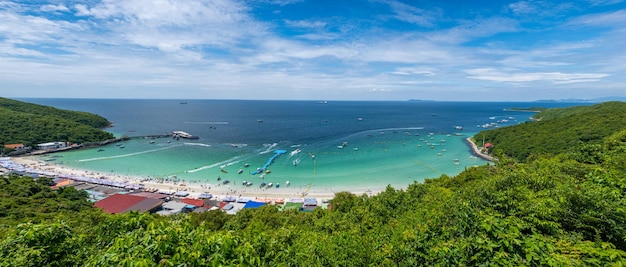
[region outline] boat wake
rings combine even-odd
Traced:
[[[264,146],[263,151],[259,152],[259,155],[266,154],[272,152],[274,152],[274,148],[278,145],[278,143],[275,143],[271,144],[264,144]]]
[[[209,147],[212,145],[200,143],[182,143],[185,145],[192,146],[196,146]]]
[[[201,167],[192,170],[184,171],[188,173],[193,173],[207,169],[209,169],[217,167],[224,168],[224,167],[236,164],[240,162],[238,159],[241,157],[237,156],[230,159],[224,160],[226,161],[219,162],[209,165]]]
[[[77,160],[77,162],[86,162],[104,160],[112,159],[121,158],[145,154],[167,150],[173,148],[183,146],[181,145],[175,145],[171,146],[155,149],[144,151],[132,153],[113,156],[103,157],[92,158],[86,159]]]

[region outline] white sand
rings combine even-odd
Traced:
[[[16,163],[32,169],[47,171],[62,176],[80,176],[93,178],[106,179],[112,181],[129,183],[134,184],[141,184],[147,189],[156,189],[160,191],[173,193],[179,191],[185,191],[190,193],[189,197],[196,198],[202,193],[211,193],[218,199],[222,199],[227,196],[244,197],[253,200],[257,198],[281,198],[287,200],[290,198],[315,198],[319,200],[324,199],[330,199],[334,197],[334,192],[319,192],[321,191],[307,192],[304,196],[299,188],[282,186],[281,188],[261,189],[254,185],[251,187],[240,188],[240,186],[232,187],[230,185],[216,184],[210,186],[206,185],[186,183],[186,184],[152,180],[147,178],[130,176],[76,169],[37,160],[35,157],[12,157],[11,160]],[[366,192],[352,192],[359,195]],[[367,192],[372,194],[377,192]]]

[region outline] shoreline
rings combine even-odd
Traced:
[[[481,153],[479,148],[478,147],[471,139],[471,137],[469,137],[465,139],[468,144],[470,144],[470,146],[472,150],[475,155],[481,158],[489,161],[494,162],[495,160],[492,156]]]
[[[157,180],[150,178],[143,177],[90,171],[46,162],[36,159],[35,156],[8,157],[8,159],[17,164],[25,168],[25,173],[34,173],[49,177],[73,180],[75,182],[84,182],[89,179],[113,182],[116,187],[132,186],[134,185],[137,191],[156,191],[167,194],[173,194],[179,191],[184,191],[189,193],[188,198],[199,198],[200,194],[205,193],[209,193],[213,195],[214,199],[221,200],[227,197],[239,197],[252,200],[259,199],[273,198],[292,199],[315,198],[320,202],[325,199],[331,199],[335,196],[334,192],[317,191],[303,193],[297,188],[284,185],[280,188],[264,189],[254,186],[245,189],[233,188],[230,185],[218,184],[212,186],[186,182],[178,182],[163,180]],[[363,194],[373,195],[379,192],[370,191],[368,192],[349,192],[359,196]]]

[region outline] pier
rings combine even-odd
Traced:
[[[255,175],[261,173],[267,169],[267,167],[269,167],[278,156],[287,152],[286,150],[275,150],[274,154],[268,161],[265,165],[252,172],[252,175]]]
[[[465,139],[470,145],[475,155],[486,160],[493,162],[497,160],[495,159],[491,156],[480,152],[480,150],[477,146],[471,139],[471,137],[469,137]]]

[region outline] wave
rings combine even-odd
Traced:
[[[213,168],[220,166],[222,168],[226,166],[229,166],[241,162],[237,160],[241,157],[239,156],[228,159],[224,161],[220,162],[219,162],[209,165],[190,170],[184,172],[190,173],[194,173],[203,170]]]
[[[77,162],[86,162],[102,160],[121,158],[133,156],[150,153],[166,150],[173,148],[183,146],[181,145],[175,145],[171,146],[155,149],[144,151],[132,153],[113,156],[84,159],[77,160]]]

